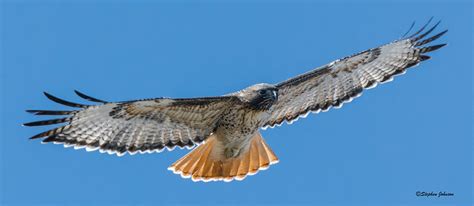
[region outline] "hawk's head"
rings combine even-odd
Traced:
[[[274,85],[262,83],[263,84],[257,84],[249,87],[239,92],[238,92],[237,96],[239,96],[243,101],[248,102],[251,107],[258,110],[266,110],[270,108],[278,99],[278,89]]]

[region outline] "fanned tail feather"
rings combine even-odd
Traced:
[[[270,165],[278,162],[278,159],[273,152],[265,142],[261,135],[258,132],[252,139],[247,151],[234,158],[225,159],[221,153],[221,145],[214,136],[209,137],[204,144],[202,144],[176,162],[171,165],[168,169],[185,178],[192,178],[193,181],[217,181],[221,180],[226,182],[234,180],[243,180],[246,176],[255,174],[260,170],[267,169]]]

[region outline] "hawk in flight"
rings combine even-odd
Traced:
[[[376,48],[370,49],[335,61],[277,84],[257,84],[234,93],[215,97],[189,98],[159,98],[117,102],[107,102],[76,91],[77,96],[98,104],[87,105],[70,102],[45,93],[46,97],[54,102],[78,109],[69,111],[43,110],[26,110],[35,115],[64,116],[59,118],[25,123],[24,126],[39,126],[66,123],[53,129],[34,135],[31,139],[43,138],[42,142],[51,142],[88,150],[97,150],[117,155],[143,153],[162,152],[165,148],[171,150],[176,147],[194,149],[169,167],[174,173],[196,181],[220,180],[225,181],[240,180],[278,162],[277,157],[261,136],[259,129],[279,125],[286,121],[290,123],[309,114],[340,107],[345,103],[360,95],[364,89],[373,88],[379,83],[391,81],[394,76],[405,73],[406,69],[430,58],[426,53],[439,49],[447,44],[427,45],[447,32],[446,30],[432,36],[426,37],[438,26],[439,22],[426,31],[431,19],[420,30],[411,35]]]

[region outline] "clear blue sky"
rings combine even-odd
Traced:
[[[473,101],[472,69],[473,5],[466,3],[403,2],[399,3],[320,3],[307,1],[298,3],[153,3],[149,1],[129,1],[93,3],[42,1],[16,3],[10,1],[1,3],[1,139],[1,181],[0,196],[2,205],[157,205],[176,204],[219,205],[224,204],[263,205],[472,205],[473,123]],[[241,182],[196,183],[179,177],[165,168],[187,152],[183,150],[162,153],[119,157],[73,149],[51,144],[44,145],[26,138],[46,129],[21,127],[21,123],[39,119],[24,112],[25,109],[67,109],[47,100],[41,93],[46,90],[60,97],[81,102],[72,92],[77,89],[98,98],[115,101],[154,97],[193,97],[225,94],[259,82],[276,83],[341,57],[394,40],[402,35],[414,20],[422,24],[431,16],[443,21],[438,30],[450,29],[437,43],[450,43],[447,47],[431,54],[433,58],[389,83],[365,92],[361,97],[337,110],[310,116],[291,125],[263,131],[263,135],[280,159],[280,163]],[[415,196],[416,191],[452,192],[456,196],[440,198]]]

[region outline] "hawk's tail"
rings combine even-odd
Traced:
[[[222,157],[222,151],[219,143],[214,136],[210,136],[205,143],[199,146],[182,158],[171,165],[168,169],[177,174],[181,174],[182,177],[187,178],[191,177],[193,181],[216,181],[221,180],[225,181],[240,180],[244,179],[248,175],[252,175],[261,170],[267,169],[269,165],[277,163],[278,159],[273,152],[265,142],[259,132],[252,139],[247,151],[239,155],[238,157],[226,159]]]

